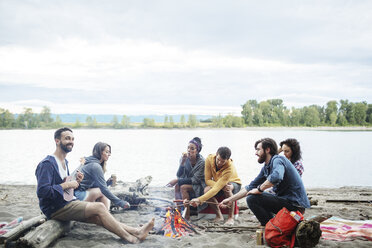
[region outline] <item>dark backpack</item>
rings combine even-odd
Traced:
[[[294,247],[295,239],[295,230],[299,222],[303,219],[303,215],[298,211],[294,212],[294,211],[291,212],[285,208],[283,208],[265,225],[265,239],[267,244],[271,247]]]

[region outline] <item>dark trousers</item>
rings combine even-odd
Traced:
[[[268,221],[279,211],[284,207],[291,211],[296,211],[301,209],[292,205],[289,201],[285,199],[269,193],[264,192],[261,194],[248,195],[246,199],[248,207],[249,207],[261,224],[264,227]]]

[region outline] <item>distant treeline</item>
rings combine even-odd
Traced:
[[[198,120],[196,116],[191,114],[186,117],[182,114],[178,122],[174,121],[172,116],[164,116],[164,121],[161,123],[155,122],[154,118],[144,118],[142,123],[135,122],[131,122],[130,117],[125,115],[121,116],[113,116],[111,123],[105,123],[97,122],[96,118],[91,116],[87,116],[85,122],[80,122],[78,117],[74,123],[63,123],[58,115],[54,118],[52,118],[50,107],[44,106],[40,113],[33,113],[32,108],[25,108],[21,114],[14,115],[6,109],[0,108],[0,129],[15,129],[58,128],[66,125],[75,128],[113,128],[117,129],[134,128],[185,128],[208,127],[222,128],[225,127],[240,127],[255,126],[259,127],[278,126],[314,127],[321,126],[372,126],[372,104],[367,104],[367,102],[349,102],[348,100],[332,101],[327,102],[326,106],[312,105],[299,108],[287,108],[281,99],[270,99],[265,101],[248,100],[242,107],[241,116],[236,116],[229,114],[224,116],[220,115],[203,120]]]

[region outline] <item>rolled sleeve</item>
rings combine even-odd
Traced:
[[[268,181],[275,185],[279,183],[283,180],[284,177],[285,167],[281,160],[279,159],[277,159],[273,161],[273,168],[271,173],[267,178]]]
[[[248,192],[249,191],[257,187],[258,185],[263,183],[266,179],[264,172],[264,168],[262,168],[260,172],[256,178],[252,181],[251,182],[249,185],[245,186],[245,188]]]

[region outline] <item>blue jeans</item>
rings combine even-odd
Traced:
[[[299,210],[301,212],[302,208],[294,206],[286,199],[269,193],[263,192],[262,194],[248,195],[246,199],[248,207],[249,207],[261,224],[264,227],[268,221],[279,211],[284,207],[291,211],[295,211]]]

